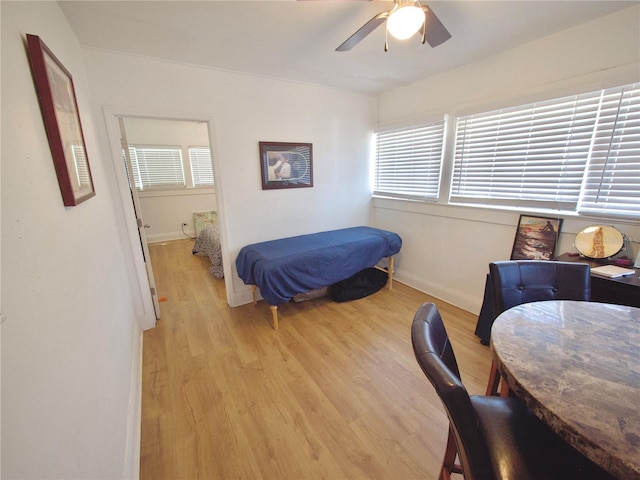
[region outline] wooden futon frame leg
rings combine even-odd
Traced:
[[[382,271],[386,271],[388,274],[388,288],[392,290],[393,282],[393,271],[394,260],[392,256],[388,257],[388,266],[386,270],[382,267],[376,266],[374,267]]]
[[[278,315],[277,306],[271,305],[270,306],[272,314],[272,325],[274,330],[278,330]],[[253,304],[255,305],[257,302],[257,288],[255,285],[251,285],[252,289]]]

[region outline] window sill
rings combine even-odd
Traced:
[[[215,187],[203,187],[201,188],[185,188],[181,189],[153,190],[138,191],[139,198],[165,197],[176,196],[203,195],[210,195],[215,194]]]
[[[581,215],[576,212],[559,210],[526,207],[491,205],[475,203],[437,203],[421,200],[405,199],[393,197],[377,196],[372,196],[372,203],[374,208],[383,208],[414,213],[424,213],[428,211],[431,215],[443,216],[460,219],[471,220],[478,220],[478,210],[484,211],[484,221],[506,225],[511,225],[512,214],[526,214],[557,217],[595,223],[605,223],[638,226],[638,221],[631,218],[598,216],[594,215]]]

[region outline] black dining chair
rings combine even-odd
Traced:
[[[595,480],[613,478],[566,443],[528,410],[526,406],[516,398],[489,396],[469,396],[461,381],[455,355],[438,309],[433,303],[425,303],[417,310],[412,324],[411,335],[414,354],[420,367],[435,389],[441,400],[449,419],[450,425],[445,455],[439,476],[439,480],[449,480],[452,473],[461,473],[466,480],[526,480],[530,479],[561,480],[584,479]],[[460,464],[454,463],[458,456]]]
[[[591,289],[590,266],[585,263],[546,261],[528,260],[493,261],[489,266],[493,303],[494,319],[503,312],[517,305],[536,301],[551,300],[565,300],[590,301]],[[492,363],[486,395],[498,395],[507,396],[508,388],[505,381],[500,388],[500,376],[494,361]]]

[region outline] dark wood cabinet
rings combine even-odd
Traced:
[[[632,266],[624,267],[625,268],[635,269],[635,274],[622,277],[610,278],[591,273],[591,301],[598,302],[640,307],[640,269],[636,269]],[[599,261],[577,256],[571,256],[566,253],[553,259],[559,261],[588,263],[592,268],[615,263],[609,261]]]

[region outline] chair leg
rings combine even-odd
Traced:
[[[439,480],[451,480],[451,473],[457,473],[462,474],[462,468],[458,465],[454,463],[457,455],[457,448],[453,432],[450,426],[447,441],[443,462],[439,478]]]
[[[503,397],[509,397],[510,395],[510,390],[508,385],[504,378],[502,378],[501,383],[500,396]]]
[[[500,378],[495,361],[492,360],[489,379],[486,392],[486,396],[498,396],[498,387],[500,382]]]
[[[492,361],[489,379],[486,392],[486,396],[494,396],[509,397],[509,389],[508,385],[500,375],[496,365],[495,361]]]

